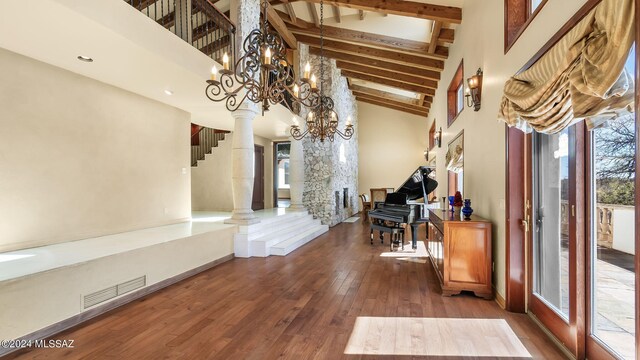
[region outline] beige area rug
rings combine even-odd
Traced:
[[[343,222],[352,223],[353,223],[357,222],[360,218],[357,216],[353,216],[355,217],[351,217],[343,221]]]
[[[417,249],[413,250],[410,241],[404,244],[404,251],[401,247],[395,248],[396,250],[392,252],[390,251],[384,252],[379,256],[384,257],[409,258],[426,258],[429,256],[426,250],[425,245],[423,241],[417,241]],[[374,239],[374,246],[384,246],[376,239]],[[388,240],[389,239],[385,239],[385,245],[384,245],[387,250],[389,249]]]
[[[418,318],[396,317],[358,317],[346,348],[343,354],[378,355],[442,356],[473,357],[504,357],[531,358],[530,354],[504,319],[471,319],[449,318]]]

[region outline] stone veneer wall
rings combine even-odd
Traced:
[[[252,30],[259,28],[260,22],[260,15],[261,9],[260,4],[260,0],[237,0],[237,7],[236,12],[237,16],[236,27],[236,55],[237,57],[234,62],[238,60],[244,53],[242,48],[244,39],[249,35]]]
[[[303,194],[303,203],[310,213],[321,219],[322,223],[331,226],[338,224],[358,211],[358,139],[357,135],[358,125],[357,105],[354,97],[348,87],[346,78],[342,77],[336,65],[334,60],[325,59],[324,84],[324,94],[330,96],[334,102],[334,109],[337,113],[339,118],[339,129],[344,129],[348,117],[350,117],[356,131],[353,137],[348,141],[336,136],[335,141],[313,142],[306,137],[303,141],[305,176],[305,186]],[[299,48],[300,60],[300,73],[307,60],[311,63],[312,71],[320,78],[320,57],[309,55],[307,46],[300,44]],[[347,189],[346,208],[344,205],[344,189]],[[303,110],[301,114],[302,119],[306,119],[307,111]]]

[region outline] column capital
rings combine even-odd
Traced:
[[[260,110],[257,104],[247,99],[244,100],[244,101],[236,110],[231,112],[231,116],[235,119],[249,118],[252,120],[259,114]],[[244,96],[239,94],[238,97],[241,98]]]

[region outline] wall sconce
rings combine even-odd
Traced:
[[[474,107],[474,111],[479,111],[481,107],[481,101],[482,85],[483,73],[480,67],[475,75],[467,79],[468,84],[468,88],[466,89],[466,93],[465,97],[467,102],[467,107]]]
[[[442,143],[442,129],[441,127],[435,132],[434,139],[435,145],[439,148],[441,147]]]

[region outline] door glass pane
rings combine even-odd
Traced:
[[[591,236],[592,257],[591,262],[593,271],[591,280],[592,288],[592,333],[621,357],[627,359],[635,359],[635,280],[634,255],[636,250],[634,241],[635,225],[635,184],[635,114],[622,114],[601,127],[592,131],[592,183],[595,185],[592,190],[592,233],[598,236]],[[634,73],[633,60],[627,62],[628,72]]]
[[[531,0],[531,5],[530,10],[531,8],[531,13],[535,12],[537,8],[541,5],[542,1],[543,0]]]
[[[551,135],[541,134],[534,134],[534,196],[533,271],[533,291],[545,300],[551,308],[565,318],[569,316],[569,295],[568,234],[569,206],[568,202],[569,184],[568,164],[569,134],[567,129],[560,133]]]

